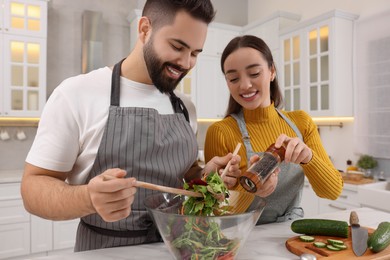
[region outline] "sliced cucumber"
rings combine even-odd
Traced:
[[[341,245],[337,244],[334,244],[333,246],[341,249],[342,250],[347,249],[347,246],[345,244]]]
[[[326,248],[333,251],[340,251],[341,249],[332,245],[328,244],[327,246],[326,244]]]
[[[303,235],[299,237],[301,241],[306,242],[314,242],[315,238],[311,236],[310,236]]]
[[[313,245],[318,248],[325,248],[326,247],[326,243],[322,242],[314,242]]]
[[[335,246],[336,245],[344,245],[344,242],[340,240],[332,239],[327,239],[327,242],[331,245]]]

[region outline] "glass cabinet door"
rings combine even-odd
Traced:
[[[301,109],[300,103],[301,101],[301,50],[300,36],[296,35],[291,37],[284,39],[283,44],[283,68],[284,90],[285,110],[289,111]]]
[[[7,64],[4,69],[5,94],[6,104],[8,104],[5,109],[7,115],[29,115],[38,114],[42,107],[42,101],[46,98],[42,95],[45,95],[45,77],[42,68],[46,68],[44,63],[46,45],[44,40],[37,38],[14,36],[4,36],[5,60],[5,64]]]
[[[310,111],[318,111],[329,110],[330,108],[329,71],[329,26],[322,26],[313,29],[308,33],[309,59],[309,89],[310,103],[309,107]]]
[[[193,85],[193,81],[195,80],[193,76],[192,70],[188,72],[188,73],[179,83],[176,88],[176,91],[180,92],[184,94],[190,98],[195,104],[195,100],[193,98],[194,95],[192,87]]]
[[[5,0],[4,11],[4,16],[6,18],[4,22],[4,31],[9,33],[25,35],[42,37],[46,37],[47,11],[47,1],[29,0]]]

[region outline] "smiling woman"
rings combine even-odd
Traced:
[[[205,145],[205,161],[231,150],[237,142],[243,142],[245,147],[238,152],[242,160],[240,166],[241,172],[246,172],[250,163],[254,163],[259,157],[264,158],[264,152],[271,144],[275,143],[275,148],[279,149],[283,146],[285,150],[283,162],[276,169],[272,168],[274,174],[265,182],[263,191],[255,191],[261,196],[266,196],[269,204],[260,219],[258,224],[285,221],[304,216],[300,203],[300,199],[305,175],[313,185],[314,190],[318,196],[330,199],[335,199],[340,195],[343,183],[340,174],[334,167],[323,146],[316,126],[309,115],[302,110],[289,112],[278,109],[283,103],[275,66],[271,51],[264,41],[256,36],[245,35],[234,38],[230,41],[224,50],[221,57],[221,65],[230,93],[230,99],[225,119],[211,125],[207,131]],[[246,203],[248,199],[242,196],[241,203]],[[239,185],[236,190],[243,189]]]

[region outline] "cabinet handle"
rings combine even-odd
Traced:
[[[349,197],[346,195],[340,195],[339,198],[347,199]]]
[[[341,210],[345,210],[348,208],[336,206],[332,204],[328,204],[329,207],[335,208]]]
[[[304,187],[310,187],[310,185],[308,184],[304,184]]]

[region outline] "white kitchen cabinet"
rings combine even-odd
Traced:
[[[0,259],[2,259],[30,253],[30,215],[25,211],[20,193],[20,183],[7,183],[0,185],[0,255]]]
[[[279,32],[285,28],[294,25],[301,20],[301,16],[299,15],[282,11],[278,11],[273,14],[265,19],[256,21],[249,24],[243,27],[243,34],[247,34],[254,35],[264,40],[272,52],[279,51]],[[276,59],[275,62],[279,62]]]
[[[344,184],[343,190],[338,199],[334,200],[330,200],[321,198],[316,195],[307,179],[305,181],[302,196],[301,202],[301,206],[304,210],[306,218],[307,217],[324,213],[333,212],[362,207],[358,201],[358,196],[357,189],[356,185]]]
[[[316,215],[318,215],[319,211],[319,200],[317,196],[313,190],[310,184],[306,179],[305,181],[302,193],[301,204],[302,209],[303,207],[304,213],[304,217],[308,217]]]
[[[280,36],[281,44],[280,42],[281,49],[279,73],[281,83],[286,101],[286,110],[290,110],[303,109],[313,116],[353,116],[353,69],[352,65],[353,53],[353,38],[354,22],[359,16],[347,13],[338,10],[334,10],[318,17],[297,24],[281,31]]]
[[[196,69],[196,81],[197,85],[196,92],[196,106],[198,118],[209,119],[223,118],[226,110],[230,94],[223,74],[219,65],[219,57],[215,56],[201,55],[198,59]]]
[[[15,182],[11,183],[0,183],[0,259],[8,258],[19,259],[26,259],[26,255],[46,255],[52,252],[58,254],[65,250],[72,251],[74,247],[78,223],[80,219],[65,221],[54,221],[48,220],[29,214],[24,207],[20,192],[20,182]]]
[[[348,189],[348,187],[344,187],[344,188],[342,192],[337,200],[320,199],[320,202],[319,213],[323,213],[332,212],[343,210],[347,210],[361,207],[360,203],[358,201],[358,195],[356,187],[353,189]]]
[[[44,252],[48,252],[54,250],[69,249],[73,249],[75,244],[77,228],[78,227],[79,219],[64,221],[52,221],[40,218],[36,216],[31,216],[31,241],[32,245],[31,252],[33,253]]]
[[[60,221],[53,221],[53,249],[56,250],[61,249],[74,248],[76,238],[77,228],[79,223],[79,219],[74,219],[76,220]]]
[[[206,55],[210,55],[221,56],[223,51],[228,43],[234,38],[239,35],[240,35],[241,27],[231,26],[232,25],[227,25],[216,23],[211,23],[209,26],[207,35],[202,54]]]
[[[53,249],[53,238],[52,225],[52,221],[47,220],[34,215],[31,215],[31,253],[36,253],[49,251]]]
[[[2,14],[2,21],[0,33],[0,53],[1,59],[0,64],[2,68],[0,84],[1,88],[0,95],[1,100],[0,111],[0,116],[9,117],[38,117],[42,111],[46,98],[46,52],[47,30],[47,0],[3,0],[1,12]]]

